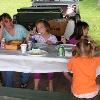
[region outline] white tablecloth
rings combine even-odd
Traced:
[[[51,50],[50,49],[51,53],[49,53],[50,55],[44,57],[40,56],[37,56],[33,57],[35,56],[22,55],[15,52],[11,52],[0,50],[0,71],[14,71],[18,72],[33,73],[38,73],[36,72],[41,73],[56,72],[68,72],[66,65],[66,64],[68,61],[68,59],[66,58],[61,58],[57,56],[56,52],[54,52]],[[97,67],[96,74],[97,75],[99,75],[100,73],[100,67]]]
[[[28,73],[29,72],[33,73],[36,72],[34,73],[38,72],[42,73],[53,72],[60,72],[67,71],[66,64],[67,60],[63,58],[57,58],[41,57],[34,57],[30,56],[14,55],[0,55],[0,71],[11,71],[24,72]]]

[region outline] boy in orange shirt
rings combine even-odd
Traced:
[[[94,52],[94,46],[92,42],[87,39],[81,39],[76,45],[76,56],[69,60],[68,64],[67,65],[68,69],[73,72],[73,76],[71,89],[74,96],[81,99],[82,97],[82,100],[84,100],[88,99],[93,100],[93,98],[97,95],[99,90],[96,83],[96,67],[100,66],[100,55],[99,57],[95,57],[93,56]]]

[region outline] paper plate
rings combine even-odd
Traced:
[[[27,52],[29,56],[45,56],[49,53],[48,52],[43,50],[38,50],[40,51],[35,52],[32,50],[31,50]]]

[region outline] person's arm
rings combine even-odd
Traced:
[[[69,40],[70,36],[74,33],[75,23],[76,22],[72,19],[68,20],[68,21],[65,31],[64,35],[67,40]]]
[[[31,33],[29,31],[26,37],[26,41],[29,41],[31,38]]]
[[[65,35],[61,36],[61,42],[64,44],[68,43],[67,42],[66,38],[63,36]]]
[[[72,84],[72,78],[69,74],[68,72],[65,72],[63,73],[66,79],[68,79]]]
[[[56,44],[57,43],[57,39],[56,36],[52,35],[51,35],[49,40],[46,41],[47,44]]]
[[[3,29],[4,27],[0,21],[0,42],[3,36]]]
[[[95,50],[96,48],[96,51],[100,51],[100,46],[96,46]]]
[[[72,59],[68,61],[67,65],[66,65],[68,70],[71,71],[72,71]]]
[[[29,32],[24,26],[21,26],[24,39],[25,38],[26,38]]]
[[[71,72],[72,71],[73,63],[73,58],[72,58],[67,62],[66,66],[69,72]],[[72,82],[72,78],[68,73],[68,72],[64,72],[63,75],[64,73],[65,78],[69,80],[71,82]]]
[[[95,58],[97,68],[99,66],[100,68],[100,56],[96,57]]]
[[[31,37],[36,38],[33,36],[37,34],[36,29],[36,27],[34,27],[32,31],[29,31],[26,37],[26,41],[28,41],[32,39],[33,38]]]

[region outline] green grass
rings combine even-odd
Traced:
[[[80,1],[80,6],[79,4],[80,8],[80,12],[82,19],[83,20],[87,22],[88,22],[88,23],[90,27],[90,32],[89,33],[91,37],[95,40],[96,40],[97,43],[100,44],[100,6],[97,6],[97,0],[82,0],[84,1]]]
[[[96,40],[99,45],[100,43],[100,6],[97,6],[97,2],[96,1],[98,0],[84,0],[79,2],[80,6],[79,4],[80,8],[81,19],[87,22],[88,22],[88,23],[90,27],[90,32],[89,32],[91,37],[95,40]],[[31,2],[31,0],[0,0],[0,14],[4,13],[5,12],[9,13],[11,16],[12,16],[17,13],[17,9],[23,7],[28,7],[32,5]]]
[[[17,13],[17,9],[23,7],[28,7],[32,5],[31,2],[31,0],[0,0],[0,14],[1,14],[5,12],[9,13],[11,16],[12,16]]]

